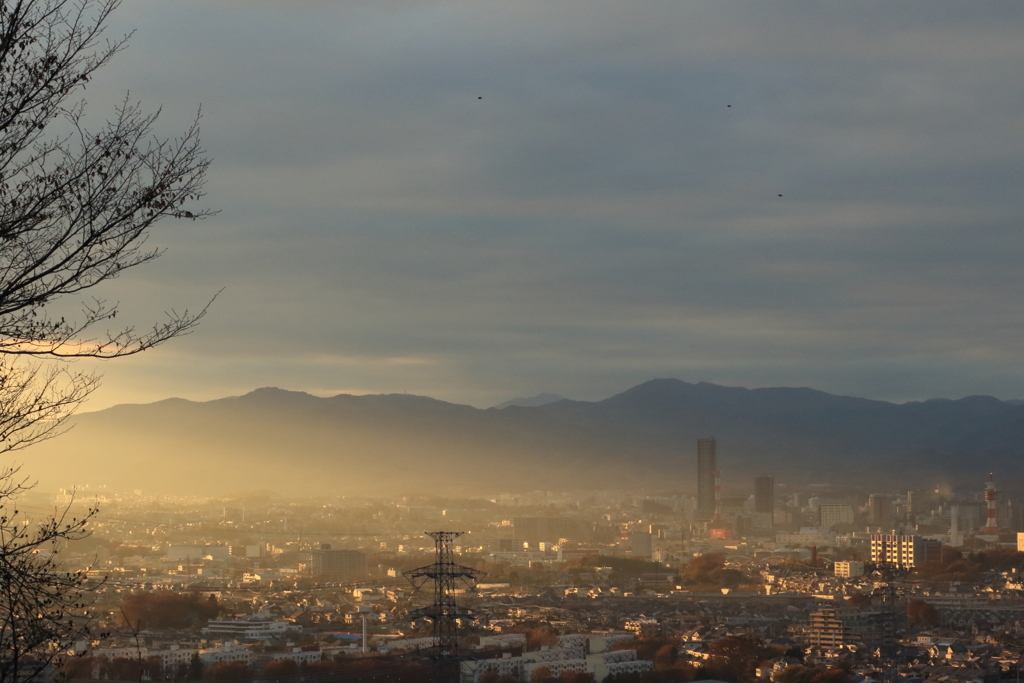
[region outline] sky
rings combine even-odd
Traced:
[[[149,239],[165,256],[104,286],[98,293],[122,304],[122,316],[144,327],[170,309],[197,308],[224,288],[197,332],[139,356],[98,364],[105,383],[83,409],[177,397],[206,401],[271,385],[320,395],[406,392],[483,407],[542,392],[595,401],[655,377],[748,387],[808,386],[834,393],[896,401],[987,394],[1010,400],[1024,397],[1024,3],[979,1],[595,0],[127,0],[110,23],[112,37],[134,30],[129,49],[96,75],[85,94],[93,122],[99,124],[125,95],[162,112],[158,131],[173,137],[201,107],[204,144],[212,161],[205,203],[220,213],[206,222],[159,222]]]

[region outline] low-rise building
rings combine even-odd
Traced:
[[[864,562],[856,561],[836,561],[833,566],[835,576],[842,578],[851,578],[863,576],[865,572],[865,566]]]
[[[212,666],[220,663],[233,662],[243,662],[247,665],[251,665],[253,661],[253,655],[246,645],[240,644],[236,642],[230,642],[218,647],[199,650],[199,657],[204,666]]]
[[[289,621],[276,619],[265,616],[253,615],[255,616],[233,619],[221,619],[209,620],[206,627],[202,629],[203,634],[211,638],[234,639],[264,639],[282,636],[289,632],[301,631],[301,627]]]

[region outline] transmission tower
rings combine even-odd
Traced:
[[[455,564],[450,543],[465,532],[437,531],[425,533],[435,540],[436,560],[434,564],[407,571],[403,574],[417,591],[429,581],[434,583],[434,600],[432,605],[412,611],[409,615],[413,618],[427,618],[432,624],[433,645],[430,653],[434,667],[433,682],[438,683],[458,683],[460,660],[458,650],[457,628],[459,619],[471,619],[475,617],[474,611],[457,606],[454,593],[459,584],[472,590],[485,573],[472,568]]]
[[[885,583],[874,590],[874,595],[880,599],[881,605],[882,632],[880,654],[886,670],[884,677],[889,681],[896,681],[898,677],[898,663],[900,648],[898,629],[898,620],[900,619],[901,591],[898,585],[902,572],[894,567],[888,567],[882,571]]]

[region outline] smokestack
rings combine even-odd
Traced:
[[[987,509],[987,515],[986,524],[984,530],[985,535],[998,535],[998,527],[996,501],[998,496],[998,492],[994,484],[993,477],[993,473],[990,472],[989,480],[986,485],[985,494],[985,498]]]
[[[362,653],[365,654],[369,652],[368,643],[368,624],[367,620],[372,608],[368,606],[363,605],[358,608],[362,618]]]
[[[721,483],[720,482],[720,472],[716,469],[714,472],[715,500],[715,523],[721,523],[722,519]]]

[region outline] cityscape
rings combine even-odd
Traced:
[[[1024,650],[1024,291],[1024,3],[1019,0],[183,0],[0,0],[0,683],[1020,683]]]
[[[238,499],[152,497],[140,492],[103,496],[67,491],[54,503],[83,511],[97,506],[90,535],[61,550],[69,568],[88,572],[96,635],[75,644],[82,656],[69,660],[67,675],[76,680],[254,680],[284,676],[370,680],[435,680],[447,674],[423,654],[436,645],[435,568],[443,528],[451,580],[453,678],[469,683],[501,681],[846,681],[879,680],[987,682],[1015,676],[1024,651],[1024,516],[1020,502],[1000,494],[994,473],[973,489],[854,493],[823,485],[797,490],[776,481],[769,471],[751,476],[747,487],[721,487],[721,472],[730,462],[714,437],[699,438],[679,465],[692,471],[696,495],[669,491],[500,492],[481,498],[285,498],[267,493]],[[40,499],[28,509],[45,510]]]

